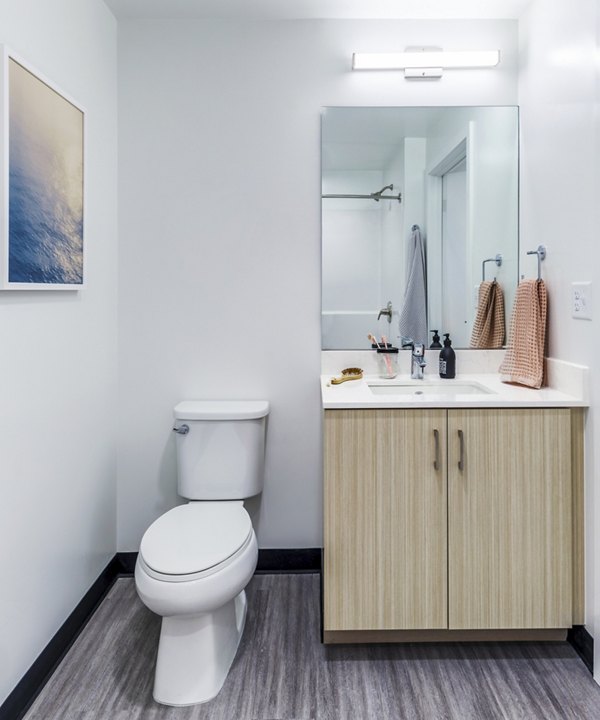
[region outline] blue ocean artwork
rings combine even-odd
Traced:
[[[9,223],[8,281],[14,283],[81,285],[83,281],[83,113],[59,94],[11,58],[9,72]]]

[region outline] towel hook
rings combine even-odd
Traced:
[[[543,245],[539,245],[537,249],[531,251],[527,251],[526,255],[537,255],[538,270],[537,273],[537,279],[541,281],[541,263],[546,257],[546,247]]]
[[[502,265],[503,258],[501,254],[497,254],[495,257],[489,258],[482,261],[482,282],[486,281],[485,280],[485,264],[488,262],[495,262],[497,267],[501,267]]]

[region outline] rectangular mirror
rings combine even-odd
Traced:
[[[322,110],[322,349],[368,349],[367,333],[372,332],[399,346],[401,336],[410,334],[415,342],[431,343],[431,329],[450,334],[455,348],[502,347],[518,279],[518,107],[347,107]],[[491,320],[493,326],[482,331],[482,325]],[[502,299],[505,321],[500,319]]]

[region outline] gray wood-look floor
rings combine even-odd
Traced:
[[[133,578],[118,580],[27,714],[27,720],[365,720],[406,719],[443,720],[594,719],[600,719],[600,689],[568,643],[452,644],[424,645],[322,646],[319,635],[319,579],[317,575],[255,575],[248,588],[249,612],[243,640],[222,692],[208,704],[183,708],[169,708],[152,702],[153,670],[161,620],[145,608],[136,596]]]

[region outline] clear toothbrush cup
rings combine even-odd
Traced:
[[[398,373],[398,348],[389,345],[385,347],[378,347],[376,350],[379,376],[383,378],[390,379],[395,377]]]

